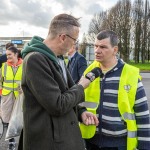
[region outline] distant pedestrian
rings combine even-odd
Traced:
[[[19,86],[17,83],[17,81],[21,81],[22,75],[22,60],[20,57],[20,52],[16,47],[12,46],[6,49],[7,62],[3,63],[2,66],[0,76],[0,82],[1,100],[1,115],[3,122],[4,126],[6,127],[8,126],[11,115],[13,109],[14,103],[19,94]],[[13,138],[9,140],[9,143],[8,150],[13,150],[15,147],[15,139]]]
[[[2,63],[6,62],[7,60],[7,58],[6,53],[0,56],[0,69],[2,67]],[[9,47],[14,46],[14,44],[12,43],[7,43],[5,46],[6,51]]]
[[[87,62],[84,56],[78,52],[78,43],[74,44],[76,45],[73,45],[71,49],[69,50],[68,55],[68,59],[69,59],[67,67],[75,83],[78,83],[80,79],[83,74],[83,73],[87,67]]]
[[[7,61],[7,58],[6,53],[0,56],[0,68],[3,66],[1,65]],[[9,47],[10,47],[15,45],[12,43],[7,43],[5,46],[6,51]],[[1,95],[0,97],[0,104],[1,102]]]

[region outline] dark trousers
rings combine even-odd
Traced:
[[[100,148],[97,146],[86,141],[86,146],[87,150],[126,150],[126,147],[104,147]]]

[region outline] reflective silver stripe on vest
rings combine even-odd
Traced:
[[[131,113],[126,113],[128,112],[125,113],[122,115],[125,120],[127,119],[128,120],[135,120],[135,115]]]
[[[13,82],[17,83],[15,82],[20,82],[20,80],[6,80],[5,78],[4,82],[7,83],[15,83]]]
[[[3,86],[4,89],[12,91],[18,91],[18,88],[12,88]]]
[[[83,102],[78,105],[83,106],[87,108],[97,108],[98,104],[99,103],[89,102]]]
[[[5,83],[13,83],[13,80],[4,80]]]
[[[137,137],[137,131],[128,131],[127,135],[129,138],[133,138]]]
[[[14,80],[14,82],[22,82],[19,80]]]
[[[5,63],[4,66],[4,77],[6,77],[7,71],[7,63]]]

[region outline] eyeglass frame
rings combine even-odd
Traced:
[[[65,35],[73,40],[74,40],[75,45],[77,42],[78,44],[78,39],[76,39],[67,34],[65,34]]]

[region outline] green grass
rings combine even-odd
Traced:
[[[145,64],[139,63],[129,62],[128,64],[132,65],[138,68],[142,71],[150,71],[150,63],[143,63]],[[68,63],[68,59],[65,59],[66,65]]]
[[[131,63],[127,63],[134,66],[138,68],[142,71],[150,71],[150,63],[146,63],[144,64],[140,63],[136,63],[130,62]]]

